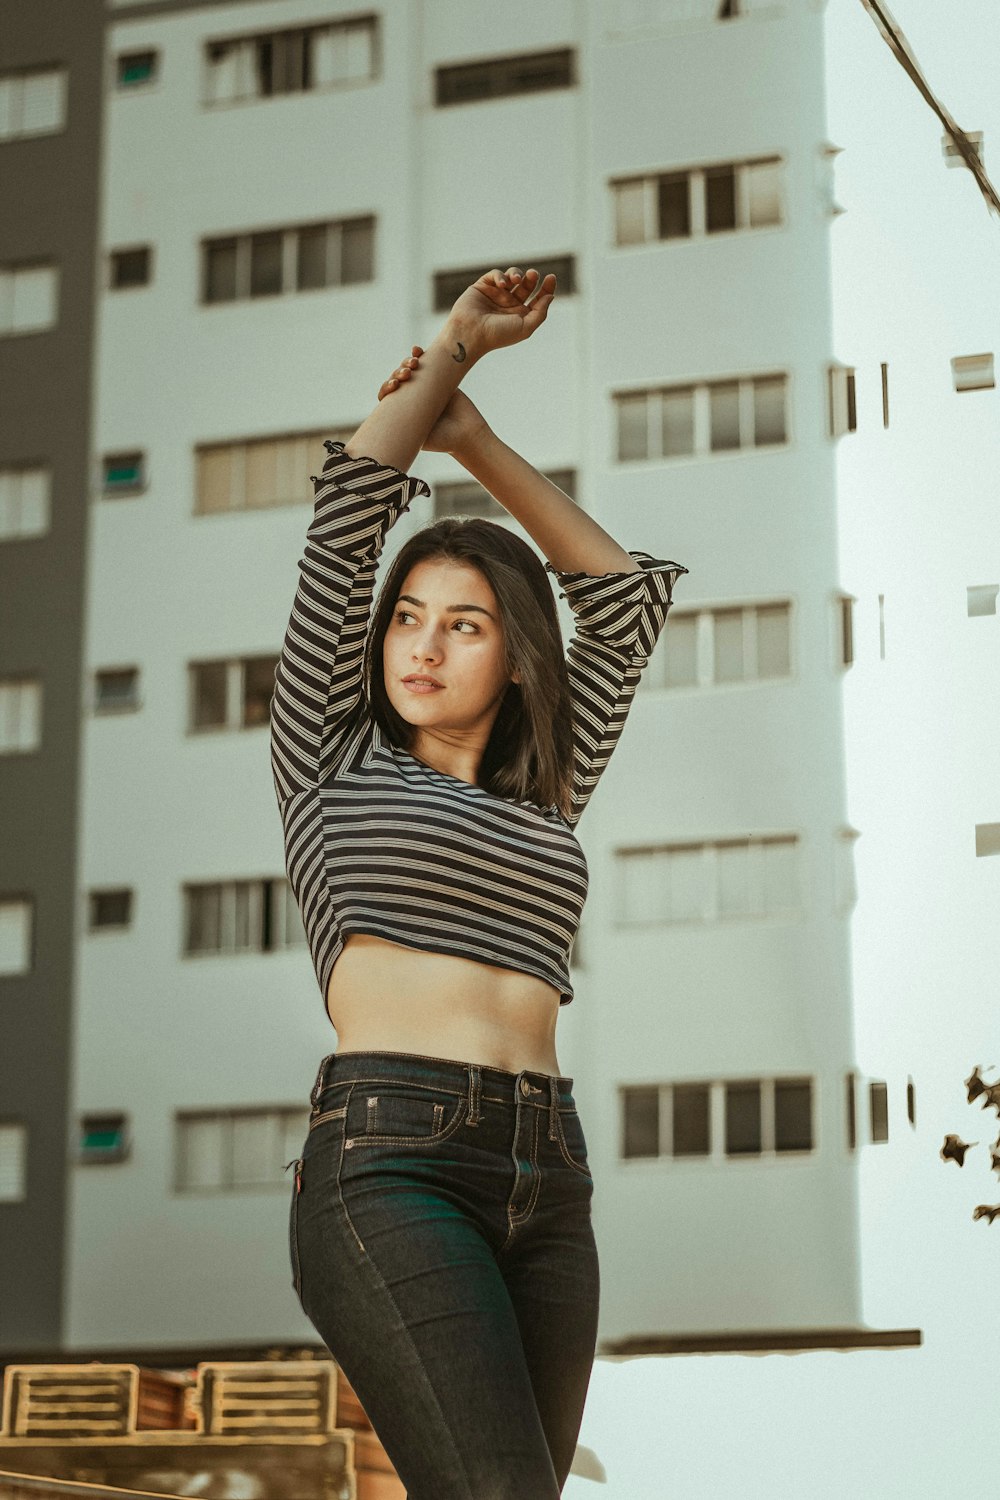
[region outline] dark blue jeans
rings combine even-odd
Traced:
[[[405,1053],[373,1051],[334,1054],[322,1060],[311,1096],[312,1112],[291,1198],[289,1239],[293,1284],[304,1311],[351,1384],[412,1500],[557,1500],[574,1457],[596,1348],[600,1270],[590,1211],[593,1189],[584,1134],[572,1095],[572,1079]]]

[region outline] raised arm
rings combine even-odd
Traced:
[[[299,568],[300,576],[276,672],[270,712],[272,773],[279,802],[325,778],[362,693],[362,665],[376,570],[386,533],[417,494],[430,495],[427,483],[373,458],[352,456],[341,442],[327,441],[327,457],[320,475],[314,476],[315,506]]]

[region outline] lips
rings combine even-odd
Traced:
[[[414,674],[403,679],[403,684],[415,692],[431,692],[442,689],[443,685],[435,679],[424,674]]]

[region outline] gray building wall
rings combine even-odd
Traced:
[[[0,1203],[0,1350],[41,1351],[58,1347],[62,1338],[67,1179],[69,1063],[71,1050],[80,724],[84,561],[88,534],[89,446],[104,13],[100,0],[32,0],[32,4],[6,5],[0,30],[0,70],[68,65],[66,128],[56,133],[0,142],[0,264],[50,258],[59,264],[59,312],[54,328],[0,338],[0,465],[47,464],[52,469],[51,526],[45,535],[0,542],[0,677],[27,675],[42,681],[42,739],[36,752],[0,757],[0,894],[31,897],[35,905],[29,972],[0,978],[0,1119],[27,1126],[26,1194],[21,1201]]]

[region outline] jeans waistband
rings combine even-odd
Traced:
[[[406,1053],[373,1050],[328,1055],[321,1060],[310,1098],[314,1111],[324,1090],[333,1083],[377,1077],[420,1082],[439,1087],[469,1090],[471,1118],[477,1118],[479,1101],[513,1104],[520,1102],[542,1106],[554,1113],[561,1109],[576,1109],[572,1091],[573,1078],[526,1069],[516,1073],[489,1065]]]

